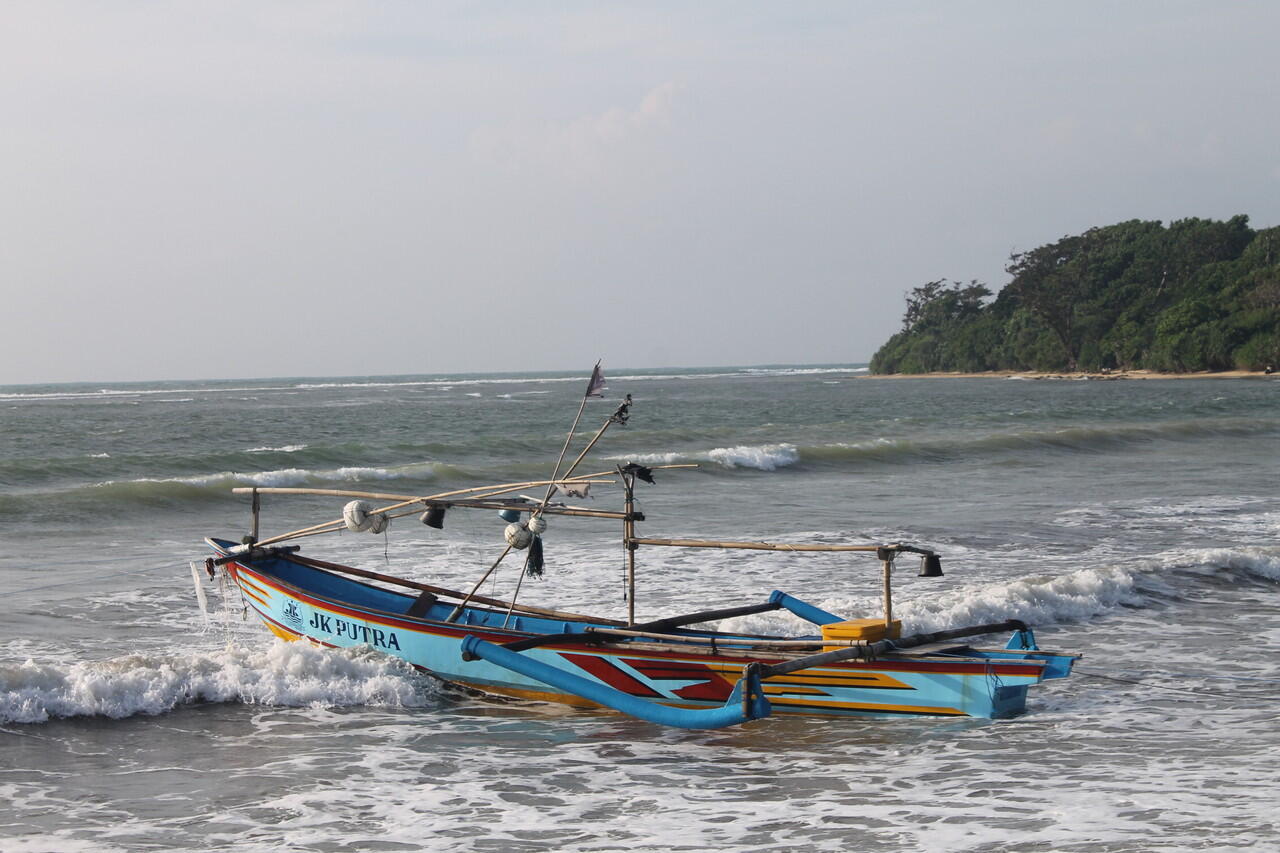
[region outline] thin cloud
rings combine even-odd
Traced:
[[[470,135],[469,148],[472,156],[481,164],[493,165],[514,171],[549,170],[560,176],[595,178],[608,171],[613,164],[648,148],[654,140],[672,125],[675,104],[683,87],[674,82],[666,82],[648,91],[634,107],[614,106],[599,112],[578,117],[566,122],[522,122],[478,128]]]

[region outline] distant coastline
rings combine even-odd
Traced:
[[[980,372],[940,372],[880,374],[864,373],[852,378],[879,380],[900,380],[940,378],[982,378],[1073,381],[1080,380],[1109,381],[1117,380],[1200,379],[1280,379],[1280,373],[1268,374],[1264,371],[1235,370],[1188,372],[1162,372],[1146,370],[1120,370],[1104,372],[1051,372],[999,370]]]
[[[1007,371],[1098,376],[1153,371],[1162,376],[1228,374],[1280,366],[1280,227],[1254,231],[1243,214],[1224,221],[1185,219],[1168,224],[1134,220],[1096,228],[1010,257],[1010,281],[995,295],[984,283],[934,280],[907,292],[903,326],[871,358],[871,374]]]

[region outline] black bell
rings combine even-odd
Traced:
[[[939,556],[935,554],[927,554],[922,559],[921,568],[918,577],[942,577],[943,573]]]
[[[432,504],[422,515],[420,519],[423,524],[429,527],[442,530],[446,511],[446,506],[439,504]]]

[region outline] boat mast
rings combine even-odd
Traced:
[[[627,564],[627,589],[626,596],[628,604],[627,626],[635,625],[635,583],[636,551],[639,546],[635,540],[634,492],[635,472],[619,466],[618,471],[622,479],[625,497],[624,508],[623,540]]]

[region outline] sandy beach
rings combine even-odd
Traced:
[[[957,372],[937,372],[914,374],[863,374],[856,378],[865,379],[914,379],[937,378],[988,378],[1042,380],[1094,380],[1098,381],[1166,379],[1280,379],[1280,372],[1268,374],[1262,371],[1237,370],[1209,372],[1168,373],[1145,370],[1103,372],[1074,372],[996,371],[969,373]]]

